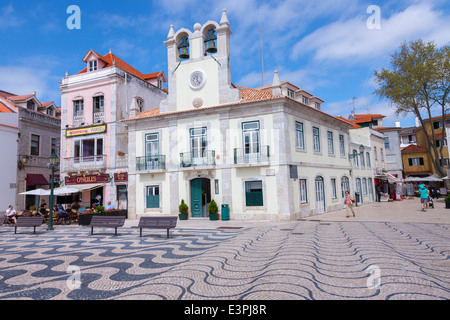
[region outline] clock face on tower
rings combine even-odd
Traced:
[[[205,74],[201,71],[194,71],[190,76],[189,83],[190,87],[194,90],[199,90],[204,87],[204,86],[206,83],[206,78]]]

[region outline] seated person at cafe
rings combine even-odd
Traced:
[[[57,206],[56,211],[54,211],[59,213],[63,211],[64,211],[64,207],[60,204],[62,203],[58,203]]]
[[[17,221],[16,216],[16,212],[12,205],[10,205],[6,211],[5,219],[4,223],[6,224],[11,223],[16,224]]]
[[[112,204],[111,205],[111,201],[108,201],[106,206],[105,209],[106,210],[113,210],[114,208]]]
[[[44,198],[43,200],[42,198],[39,211],[39,215],[44,216],[47,214],[47,206]]]

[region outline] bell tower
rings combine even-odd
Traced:
[[[175,31],[172,25],[167,36],[168,40],[163,43],[167,46],[168,58],[168,81],[169,91],[168,98],[161,103],[160,113],[204,108],[237,101],[241,98],[239,90],[232,88],[231,81],[230,56],[230,39],[231,31],[225,9],[224,8],[220,22],[209,21],[202,25],[197,22],[194,26],[194,31],[185,28]]]

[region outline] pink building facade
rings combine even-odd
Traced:
[[[103,56],[90,49],[83,59],[87,67],[75,75],[66,74],[60,86],[61,94],[61,179],[65,185],[81,190],[73,199],[81,206],[90,206],[100,196],[100,204],[105,205],[110,201],[115,208],[127,210],[128,204],[127,192],[128,186],[127,172],[128,168],[128,129],[120,120],[159,107],[161,101],[167,97],[167,91],[164,87],[166,77],[162,71],[148,74],[143,74],[110,52]]]

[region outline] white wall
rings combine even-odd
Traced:
[[[5,211],[10,204],[15,205],[15,200],[16,188],[11,188],[12,183],[14,186],[16,183],[18,159],[18,150],[17,146],[18,142],[18,129],[5,126],[5,125],[18,127],[18,114],[12,114],[0,113],[0,150],[2,150],[3,154],[0,158],[0,174],[2,178],[2,182],[0,185],[0,211]]]

